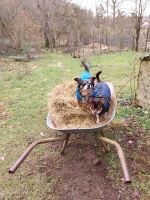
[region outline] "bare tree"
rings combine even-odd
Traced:
[[[125,0],[111,0],[112,2],[112,10],[113,24],[113,29],[115,29],[115,28],[116,22],[115,24],[116,20],[115,22],[116,18],[116,15],[120,6],[123,2]]]
[[[101,51],[101,47],[102,33],[101,35],[102,31],[103,24],[104,20],[103,22],[105,11],[105,10],[102,4],[100,4],[100,5],[96,7],[96,23],[98,31],[98,35],[99,49],[100,53]]]
[[[113,14],[113,25],[115,28],[115,24],[116,10],[116,6],[117,0],[112,0]]]
[[[148,4],[149,0],[132,0],[136,6],[134,13],[130,16],[122,12],[121,7],[123,0],[102,0],[100,4],[96,8],[96,13],[95,17],[91,10],[84,9],[79,5],[69,2],[72,0],[37,0],[33,1],[29,0],[0,0],[0,35],[1,39],[0,42],[1,46],[8,45],[12,48],[19,48],[17,49],[25,48],[36,45],[42,45],[44,40],[44,46],[53,49],[63,48],[67,50],[80,49],[83,45],[87,45],[93,43],[93,48],[95,41],[99,43],[98,47],[101,51],[101,44],[106,44],[109,50],[112,46],[122,49],[126,47],[130,48],[133,40],[133,45],[138,51],[138,44],[141,31],[143,36],[146,35],[146,31],[142,25],[144,17],[144,12]],[[142,42],[145,46],[145,41],[143,37]]]
[[[15,48],[22,49],[20,48],[25,48],[28,46],[30,46],[31,42],[37,39],[39,39],[39,33],[38,35],[39,29],[39,28],[37,24],[35,22],[32,16],[28,11],[23,8],[23,5],[21,1],[19,0],[13,0],[10,2],[7,0],[5,0],[1,5],[0,17],[1,35],[4,39],[4,41],[9,41],[9,46],[13,46]]]
[[[134,14],[135,18],[135,51],[138,51],[139,47],[139,40],[141,29],[142,24],[143,20],[144,13],[147,6],[149,2],[149,0],[135,0],[135,10]]]
[[[116,33],[117,31],[118,45],[120,49],[121,50],[122,50],[124,46],[124,39],[123,41],[124,33],[125,22],[124,17],[124,13],[119,10],[118,11],[118,15],[116,19],[116,24],[117,28]]]

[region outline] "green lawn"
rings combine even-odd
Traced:
[[[26,161],[22,165],[15,174],[11,175],[7,173],[9,168],[20,155],[31,141],[33,141],[42,137],[39,133],[44,133],[45,137],[52,135],[51,131],[49,131],[46,125],[47,107],[48,98],[54,86],[67,80],[73,80],[73,78],[78,77],[82,71],[82,68],[78,59],[74,59],[69,55],[57,54],[46,51],[41,54],[41,58],[28,63],[17,63],[11,58],[0,57],[1,83],[1,91],[0,95],[2,114],[0,138],[0,200],[2,195],[4,199],[46,199],[45,194],[51,191],[51,186],[55,180],[53,177],[50,182],[46,182],[43,174],[35,173],[30,174],[28,169],[30,162],[36,160],[43,155],[47,147],[42,145],[36,148]],[[91,71],[94,75],[98,70],[102,69],[101,79],[112,82],[115,86],[118,98],[133,98],[136,84],[134,77],[137,74],[139,65],[138,62],[138,54],[131,52],[123,52],[114,54],[98,56],[93,56],[89,58],[91,65]],[[132,115],[136,118],[142,127],[144,127],[147,133],[150,128],[150,120],[148,114],[145,114],[141,109],[139,110],[131,106],[118,106],[116,117],[117,121]],[[116,166],[116,157],[113,158],[109,156],[107,162],[113,162]],[[143,183],[142,190],[146,193],[148,185]],[[135,182],[134,187],[141,189],[138,182]],[[36,164],[31,166],[36,168]],[[50,153],[55,155],[54,151]]]

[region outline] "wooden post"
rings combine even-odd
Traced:
[[[147,44],[149,37],[149,31],[150,27],[148,27],[147,32],[146,40],[145,47],[145,52],[147,52]]]

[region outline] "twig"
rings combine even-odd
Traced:
[[[97,185],[97,188],[100,194],[100,198],[103,199],[104,198],[101,190]]]

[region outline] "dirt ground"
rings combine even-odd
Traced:
[[[93,162],[97,157],[96,155],[96,151],[99,146],[96,143],[91,135],[81,134],[83,135],[74,136],[70,137],[72,138],[66,151],[65,155],[52,159],[48,155],[43,159],[39,162],[43,162],[47,165],[38,168],[40,173],[46,173],[47,178],[50,176],[59,177],[58,182],[55,183],[53,187],[53,199],[58,200],[62,199],[63,200],[85,200],[112,199],[117,198],[117,191],[111,187],[113,181],[106,178],[107,174],[106,165],[102,160],[99,165],[94,165]],[[51,148],[58,150],[59,147],[56,145],[52,145]],[[58,162],[59,159],[59,164]]]
[[[118,159],[117,166],[114,166],[113,162],[108,161],[107,157],[109,156],[109,160],[112,155],[116,155],[115,150],[115,149],[111,147],[111,153],[105,155],[104,153],[100,152],[102,148],[101,144],[96,140],[94,135],[86,134],[71,135],[70,141],[65,153],[65,155],[60,155],[61,143],[56,143],[48,146],[48,150],[43,159],[38,159],[36,165],[38,165],[37,169],[39,173],[46,175],[47,182],[51,182],[51,178],[55,180],[51,190],[50,194],[46,194],[46,199],[57,200],[127,200],[140,200],[142,195],[142,189],[136,189],[131,185],[135,183],[134,182],[135,177],[140,180],[140,176],[139,172],[144,171],[148,172],[150,168],[147,164],[148,155],[149,155],[147,147],[143,144],[142,146],[141,140],[142,142],[147,138],[144,138],[144,129],[140,127],[135,120],[131,118],[126,120],[125,125],[112,125],[112,127],[108,128],[107,133],[113,135],[110,137],[115,139],[115,135],[117,132],[117,136],[116,140],[119,140],[119,142],[123,148],[126,156],[130,174],[133,183],[129,185],[124,184],[123,180],[123,176],[119,160],[116,156],[114,163]],[[99,157],[100,161],[98,165],[94,165],[93,161],[98,158]],[[137,131],[133,134],[129,129],[131,126],[134,129],[135,126]],[[58,152],[53,156],[49,155],[53,152]],[[110,176],[109,172],[113,171],[113,175]],[[30,163],[31,167],[32,169],[32,163]],[[138,158],[135,157],[138,155]],[[145,200],[148,198],[147,196]]]

